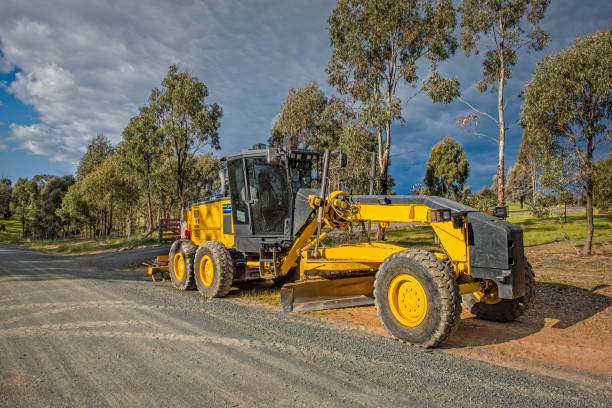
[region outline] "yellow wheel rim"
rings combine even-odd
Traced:
[[[422,323],[427,313],[427,297],[424,288],[417,279],[410,275],[406,274],[400,274],[393,279],[389,285],[388,298],[390,310],[396,319],[405,326],[412,327],[416,327]]]
[[[214,271],[213,264],[211,259],[207,254],[201,258],[199,266],[199,270],[200,278],[202,282],[205,286],[211,286],[213,282],[214,276]]]
[[[185,264],[183,256],[180,252],[177,252],[174,257],[173,260],[173,272],[176,279],[180,281],[183,279],[185,272]]]

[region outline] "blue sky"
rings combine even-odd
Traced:
[[[175,63],[190,70],[208,85],[210,93],[208,102],[221,104],[224,112],[220,131],[223,155],[266,140],[272,123],[291,86],[298,88],[315,79],[327,94],[334,92],[327,84],[325,69],[330,56],[327,19],[336,3],[322,0],[237,1],[233,0],[168,2],[164,1],[84,1],[76,0],[40,1],[4,0],[0,17],[0,177],[30,177],[38,173],[71,174],[91,137],[103,132],[116,144],[129,120],[146,101],[151,89],[158,86],[169,65]],[[392,131],[392,174],[396,180],[398,193],[408,193],[414,183],[421,183],[431,146],[448,134],[463,144],[472,170],[468,181],[475,191],[490,183],[496,168],[497,146],[488,140],[467,133],[454,122],[457,117],[469,113],[466,106],[457,101],[445,107],[432,104],[424,95],[411,100],[404,110],[405,125],[394,124]],[[577,36],[609,28],[612,20],[612,3],[604,0],[553,0],[542,23],[543,28],[551,34],[553,40],[543,52],[519,55],[519,63],[507,88],[509,96],[518,93],[532,73],[538,60],[571,44]],[[474,87],[482,71],[479,57],[467,57],[459,52],[440,67],[446,75],[458,76],[464,99],[495,116],[496,96],[489,93],[481,94]],[[521,138],[520,128],[512,127],[507,138],[506,169],[515,162]],[[492,136],[498,134],[494,124],[482,118],[478,130]],[[521,104],[515,101],[506,112],[507,122],[516,122]],[[399,89],[400,97],[409,95],[410,89]]]

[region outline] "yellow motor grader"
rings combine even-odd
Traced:
[[[433,347],[443,342],[455,329],[460,319],[462,300],[477,317],[498,321],[512,321],[524,312],[534,297],[534,274],[524,255],[521,227],[469,207],[440,197],[404,195],[354,195],[341,191],[327,192],[330,154],[292,148],[281,149],[255,145],[253,149],[223,157],[224,169],[220,174],[222,190],[219,198],[189,206],[182,214],[181,239],[174,242],[170,249],[168,271],[173,285],[180,290],[196,289],[205,297],[222,297],[228,294],[233,282],[270,279],[281,285],[281,305],[283,311],[300,311],[375,304],[381,320],[392,335],[407,342],[424,347]],[[352,224],[374,223],[382,227],[399,222],[418,222],[431,226],[439,243],[438,250],[412,249],[384,242],[370,242],[326,247],[323,239],[334,230],[346,231]],[[320,188],[311,188],[315,182]]]

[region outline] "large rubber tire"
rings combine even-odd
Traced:
[[[422,250],[404,250],[391,255],[379,267],[374,284],[374,292],[376,308],[383,323],[389,332],[396,338],[421,347],[434,347],[444,342],[456,328],[460,320],[461,308],[461,298],[459,294],[458,286],[448,266],[431,252]],[[408,308],[414,306],[422,311],[421,316],[422,321],[417,320],[409,322],[411,326],[402,323],[397,315],[401,312],[393,312],[389,302],[395,302],[395,294],[399,300],[401,293],[407,294],[406,290],[402,291],[402,287],[398,286],[398,290],[392,290],[394,282],[403,280],[406,275],[412,284],[407,284],[410,291],[414,287],[421,287],[413,293],[421,293],[408,299],[404,308]],[[425,304],[419,303],[426,300]],[[426,299],[422,299],[423,293]]]
[[[193,263],[195,254],[197,247],[189,240],[180,239],[174,242],[171,247],[169,254],[169,273],[173,286],[180,290],[191,290],[195,288],[195,285],[193,271]]]
[[[235,267],[233,259],[229,251],[221,242],[215,241],[208,241],[201,244],[196,251],[194,272],[196,285],[199,292],[204,296],[209,298],[216,297],[224,297],[229,293],[235,274]]]
[[[506,322],[513,321],[522,315],[528,308],[535,297],[535,279],[533,270],[529,262],[525,258],[525,279],[526,291],[524,296],[516,299],[503,299],[497,303],[491,304],[480,302],[474,294],[467,294],[462,296],[463,302],[468,310],[479,318],[485,320],[500,322]]]

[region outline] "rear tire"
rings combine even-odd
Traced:
[[[193,273],[193,262],[196,250],[196,246],[189,240],[185,240],[181,239],[174,242],[171,247],[169,254],[169,273],[173,286],[180,290],[191,290],[195,288],[195,285]]]
[[[381,264],[377,273],[374,285],[375,302],[379,316],[387,329],[394,337],[421,347],[434,347],[444,342],[456,328],[460,319],[461,307],[461,299],[456,281],[447,265],[432,253],[422,250],[405,250],[391,255]]]
[[[216,297],[224,297],[229,293],[235,273],[235,267],[233,259],[229,251],[221,242],[215,241],[208,241],[201,244],[197,250],[195,257],[195,267],[194,272],[196,285],[199,292],[204,296],[209,298]]]
[[[508,322],[513,321],[525,313],[535,297],[535,279],[533,270],[529,262],[525,259],[525,289],[526,291],[524,296],[516,299],[503,299],[497,303],[491,304],[479,301],[477,297],[473,294],[469,294],[463,295],[463,302],[468,310],[479,318],[485,320],[500,322]]]

